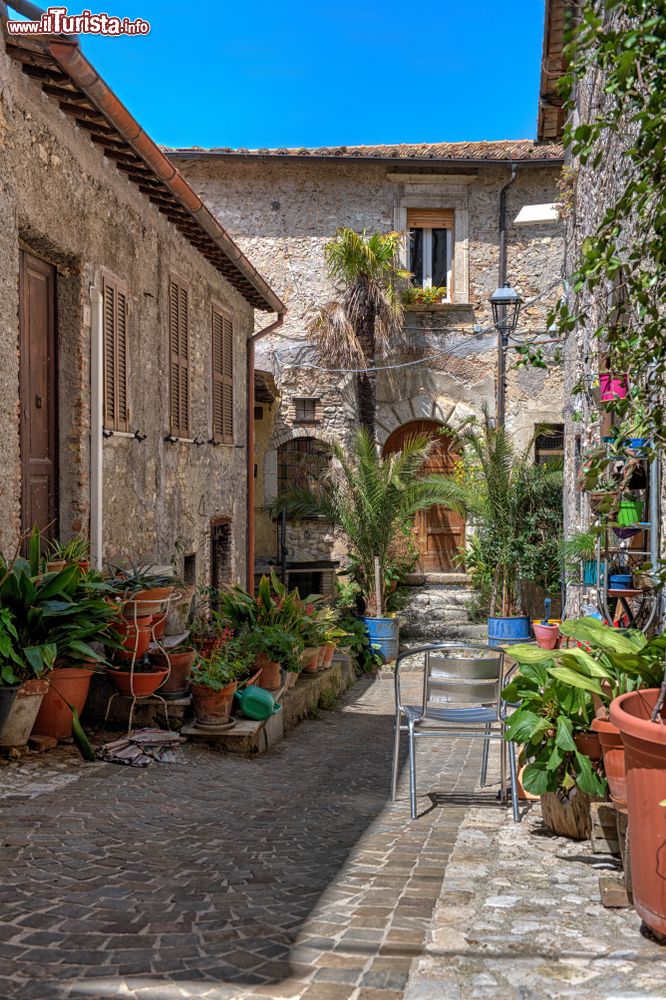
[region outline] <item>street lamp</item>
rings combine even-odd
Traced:
[[[514,333],[517,327],[520,310],[523,301],[515,289],[508,282],[502,287],[498,287],[489,299],[491,306],[494,324],[498,334],[498,366],[496,420],[497,426],[502,427],[505,422],[506,381],[506,353],[508,346],[509,336]]]

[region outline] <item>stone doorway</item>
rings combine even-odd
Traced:
[[[450,573],[459,570],[454,561],[460,547],[465,544],[465,521],[459,514],[440,505],[435,505],[415,516],[416,539],[419,550],[419,570],[423,573]],[[404,425],[391,434],[383,448],[384,455],[401,451],[405,443],[417,435],[426,434],[433,437],[435,442],[426,466],[428,474],[451,474],[459,457],[453,448],[451,438],[438,433],[444,425],[428,420],[417,420]]]

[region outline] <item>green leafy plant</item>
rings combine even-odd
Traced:
[[[136,564],[131,561],[128,566],[110,563],[108,565],[108,582],[118,594],[128,596],[140,591],[158,588],[173,588],[182,585],[182,580],[170,573],[156,573],[150,564]]]
[[[262,626],[256,626],[248,634],[245,640],[248,649],[256,654],[264,653],[269,660],[279,663],[283,669],[289,672],[298,673],[302,669],[301,658],[304,647],[304,642],[302,638],[278,625],[266,625]]]
[[[273,571],[269,577],[262,576],[257,589],[257,597],[253,596],[238,584],[232,586],[220,592],[218,607],[221,615],[237,629],[262,625],[278,625],[289,631],[299,634],[307,608],[315,608],[323,602],[322,595],[310,595],[302,599],[297,588],[289,592]]]
[[[88,539],[80,535],[78,535],[67,542],[56,540],[49,543],[48,552],[48,558],[53,561],[63,561],[67,563],[76,563],[87,562],[89,559],[89,544]]]
[[[340,640],[340,648],[347,650],[354,660],[359,674],[368,673],[377,668],[382,666],[384,658],[372,649],[364,624],[357,618],[350,614],[342,616],[340,625],[345,634]]]
[[[192,683],[206,686],[215,691],[219,691],[234,681],[247,675],[253,666],[256,655],[249,642],[247,633],[229,640],[222,648],[212,653],[211,657],[197,660],[192,669]]]
[[[427,287],[409,286],[403,290],[401,297],[403,304],[421,304],[430,305],[439,303],[447,297],[447,288],[440,286]]]

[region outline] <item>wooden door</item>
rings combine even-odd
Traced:
[[[20,257],[19,289],[20,375],[20,437],[22,474],[21,511],[22,531],[29,532],[35,524],[49,537],[57,536],[58,497],[57,492],[57,380],[55,314],[55,269],[45,262],[22,251]]]
[[[426,573],[449,572],[460,570],[453,560],[465,542],[465,521],[459,514],[440,505],[435,505],[415,516],[415,525],[419,554],[419,570]],[[459,457],[451,448],[450,439],[437,433],[442,426],[432,421],[415,421],[401,427],[390,436],[384,447],[384,455],[400,451],[406,442],[418,434],[426,433],[434,437],[435,443],[428,459],[426,469],[428,474],[451,474]]]

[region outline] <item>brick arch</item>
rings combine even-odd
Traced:
[[[475,415],[474,410],[467,404],[428,392],[422,392],[417,395],[381,405],[377,413],[377,437],[380,447],[384,446],[391,435],[405,425],[415,421],[428,421],[458,429],[466,420]]]
[[[281,446],[290,440],[301,438],[314,438],[325,444],[330,445],[332,441],[331,435],[324,432],[321,429],[310,426],[302,427],[293,427],[284,425],[279,429],[275,429],[269,441],[268,446],[268,450],[276,450]]]

